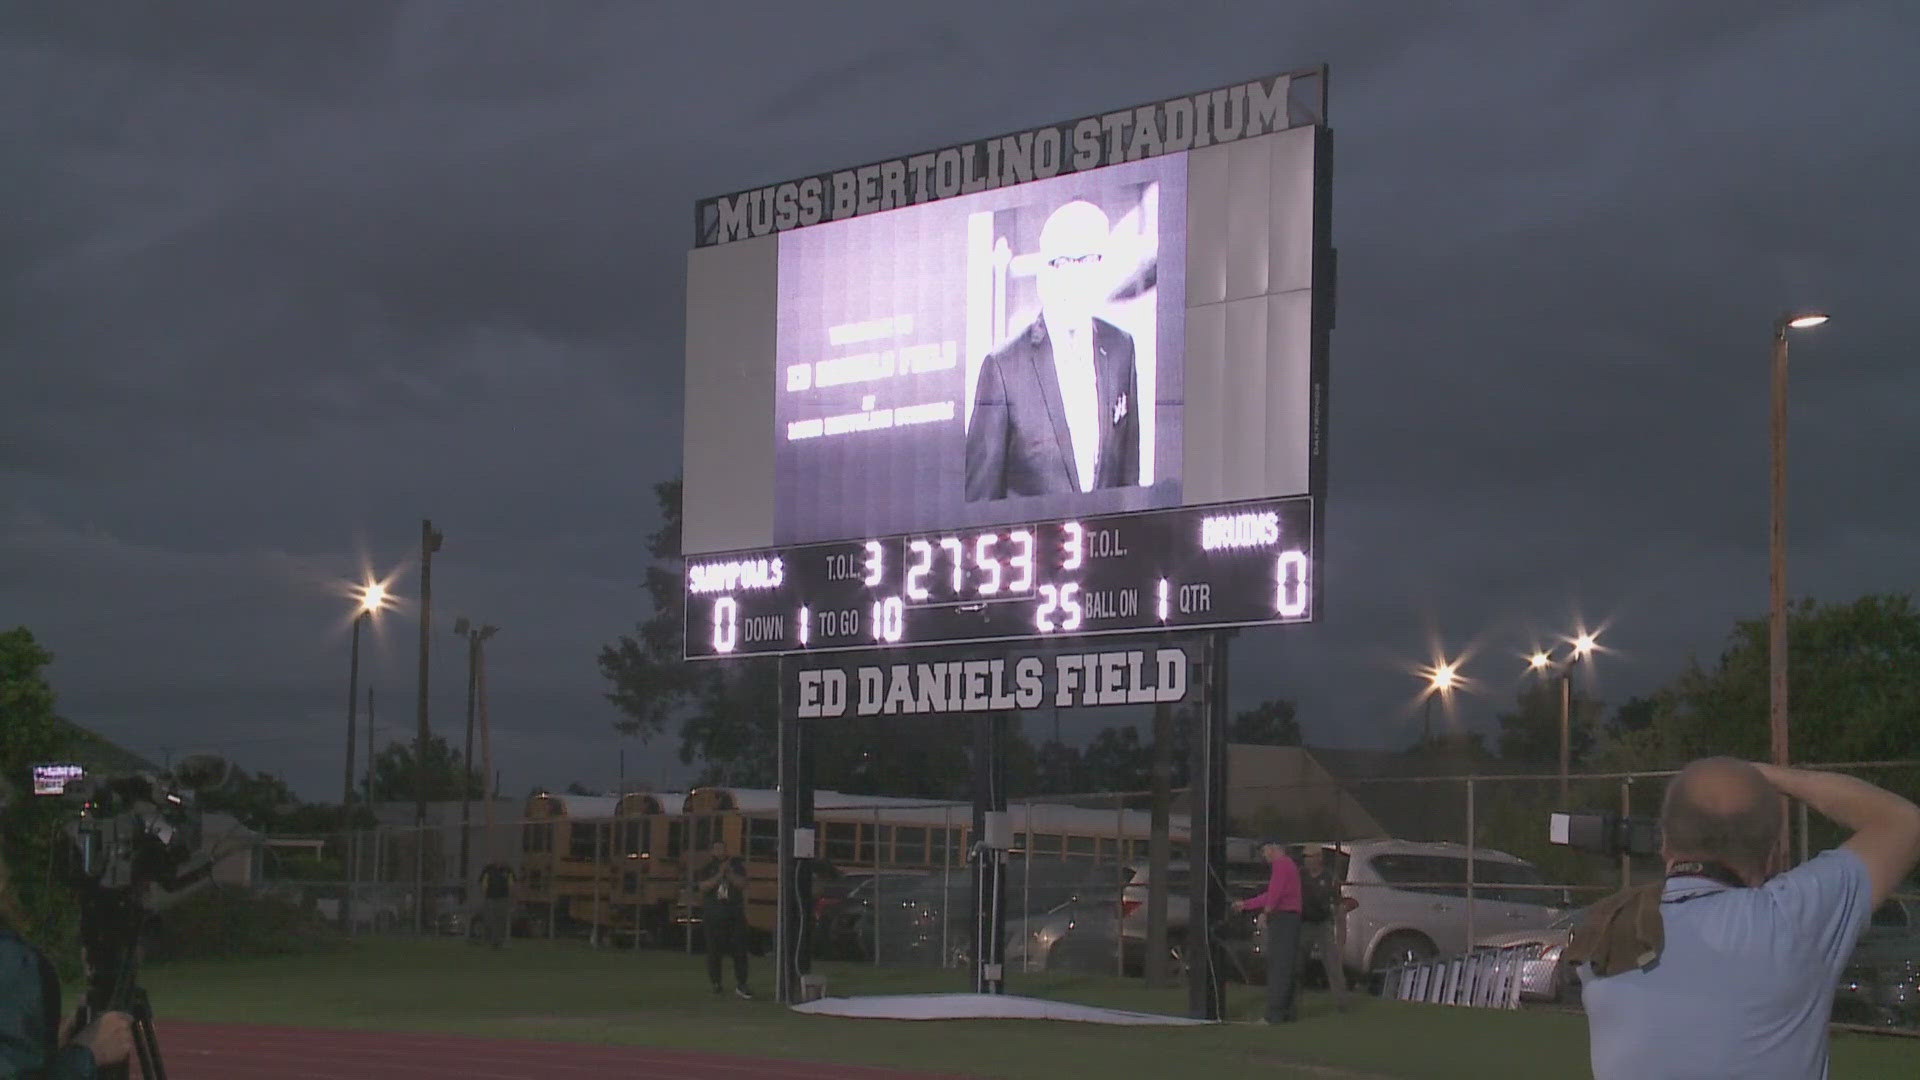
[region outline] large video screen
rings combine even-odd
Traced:
[[[775,388],[774,542],[792,543],[1180,505],[1186,189],[1183,156],[1102,169],[785,233],[779,237]]]
[[[688,555],[688,657],[1313,620],[1323,499],[1326,342],[1332,318],[1324,87],[1303,95],[1294,76],[1277,77],[701,200],[688,267],[683,551]]]

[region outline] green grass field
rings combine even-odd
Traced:
[[[641,1044],[762,1057],[881,1065],[1015,1080],[1094,1076],[1104,1079],[1245,1074],[1286,1077],[1574,1077],[1587,1075],[1585,1022],[1575,1014],[1450,1009],[1361,999],[1346,1013],[1335,1012],[1322,992],[1307,995],[1300,1023],[1275,1029],[1247,1022],[1197,1028],[1141,1028],[1045,1021],[878,1021],[812,1017],[771,1003],[771,970],[762,960],[753,968],[759,1002],[714,997],[707,988],[702,959],[672,952],[592,950],[575,942],[518,941],[500,953],[456,941],[361,940],[340,952],[308,957],[156,965],[145,973],[163,1037],[167,1018]],[[1014,975],[1009,992],[1123,1008],[1184,1014],[1185,990],[1157,992],[1114,978]],[[966,990],[962,973],[818,964],[831,996]],[[1833,1076],[1910,1080],[1920,1073],[1920,1044],[1904,1039],[1846,1036],[1835,1039]],[[1229,987],[1229,1006],[1236,1021],[1259,1016],[1259,988]]]

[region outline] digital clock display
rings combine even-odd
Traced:
[[[696,556],[687,559],[686,657],[693,659],[1144,631],[1312,621],[1315,616],[1313,500],[1303,496],[1247,502]]]

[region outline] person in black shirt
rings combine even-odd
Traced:
[[[706,941],[708,973],[714,994],[723,993],[722,954],[732,956],[735,979],[735,995],[750,1001],[753,996],[747,986],[748,976],[747,928],[745,920],[745,892],[748,878],[743,861],[736,857],[728,858],[724,842],[716,841],[710,846],[710,859],[696,876],[695,882],[701,901],[701,913]]]
[[[1321,845],[1311,844],[1303,849],[1302,882],[1302,949],[1319,948],[1329,988],[1340,1008],[1345,1008],[1346,986],[1344,964],[1344,898],[1325,850]]]
[[[483,921],[488,943],[494,948],[499,949],[509,937],[512,914],[510,888],[514,875],[512,869],[495,860],[480,870],[479,880],[483,887]]]

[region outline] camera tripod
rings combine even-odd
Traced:
[[[143,1080],[165,1080],[166,1076],[147,992],[137,981],[141,934],[150,915],[141,903],[137,887],[110,889],[94,885],[82,889],[81,912],[81,941],[88,969],[88,990],[76,1016],[78,1031],[102,1014],[115,1011],[126,1013],[131,1019],[134,1049]],[[128,1080],[131,1065],[125,1063],[98,1069],[100,1080]]]

